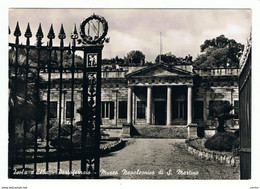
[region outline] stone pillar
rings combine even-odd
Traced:
[[[136,101],[136,97],[134,91],[132,91],[132,115],[131,113],[132,118],[132,122],[131,122],[133,126],[135,123],[135,113],[136,115],[135,111]]]
[[[132,124],[132,87],[128,87],[128,94],[127,109],[127,124]]]
[[[132,92],[132,87],[129,86],[128,89],[128,93],[127,108],[127,123],[123,124],[123,131],[121,136],[124,138],[126,138],[131,137],[131,133],[132,121],[132,95],[133,97]]]
[[[147,88],[147,124],[150,125],[151,123],[151,114],[152,100],[152,88],[153,87],[149,86]]]
[[[188,89],[187,94],[187,124],[188,126],[191,122],[192,124],[192,86],[188,86],[187,91]]]
[[[192,122],[192,86],[187,86],[187,128],[188,138],[190,138],[190,125]]]
[[[167,88],[167,123],[166,121],[167,125],[171,125],[172,123],[172,98],[171,100],[172,96],[172,88],[173,87],[169,86]]]

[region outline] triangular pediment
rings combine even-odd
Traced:
[[[185,70],[164,64],[159,64],[155,65],[152,65],[139,70],[133,72],[129,74],[126,75],[129,77],[158,77],[181,76],[190,76],[194,75],[193,73]]]

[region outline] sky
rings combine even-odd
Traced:
[[[118,55],[122,59],[125,55],[132,50],[139,50],[144,53],[147,61],[154,62],[156,57],[160,52],[160,32],[161,38],[162,54],[171,53],[178,57],[184,57],[189,54],[195,59],[200,52],[200,45],[207,39],[211,39],[223,34],[230,39],[234,39],[238,42],[245,44],[250,32],[252,20],[250,9],[9,9],[9,25],[12,33],[9,37],[9,42],[14,42],[13,32],[18,20],[23,36],[29,21],[33,34],[32,41],[35,41],[35,34],[40,22],[45,33],[43,42],[47,43],[47,34],[51,24],[53,24],[56,37],[54,44],[59,45],[57,37],[59,32],[61,23],[63,23],[67,37],[64,44],[68,44],[71,41],[70,34],[75,23],[78,29],[84,18],[90,16],[94,13],[103,16],[107,21],[109,27],[107,37],[110,37],[110,42],[105,44],[103,51],[103,58],[113,58]],[[21,42],[25,44],[24,36]]]

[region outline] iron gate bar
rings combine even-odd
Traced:
[[[40,71],[40,67],[41,53],[41,47],[42,43],[41,41],[44,36],[42,32],[41,25],[40,23],[38,30],[36,34],[37,42],[37,74],[36,83],[37,97],[39,94],[39,82],[40,74],[39,76]],[[38,128],[38,120],[36,120],[35,127],[35,134],[34,153],[34,177],[36,176],[37,166],[37,154],[38,146],[37,142]]]
[[[15,46],[15,65],[14,64],[15,71],[13,87],[13,99],[14,97],[13,102],[13,110],[14,108],[14,111],[17,106],[17,82],[18,62],[18,58],[19,40],[19,36],[21,36],[21,32],[19,26],[19,24],[18,21],[14,32],[14,36],[16,37]],[[14,116],[12,114],[11,120],[10,120],[12,124],[10,126],[11,133],[13,137],[14,138],[10,140],[10,147],[11,147],[10,151],[12,152],[11,159],[11,176],[13,176],[14,165],[16,149],[15,140],[14,141],[15,135],[15,126],[16,124],[14,120]],[[11,113],[14,114],[14,112]]]
[[[14,32],[14,34],[16,37],[16,53],[15,68],[15,92],[17,92],[17,86],[18,82],[17,84],[18,80],[17,81],[18,77],[17,79],[18,71],[18,65],[19,67],[18,60],[19,44],[19,36],[21,36],[21,33],[18,21],[17,24],[16,28]],[[17,106],[17,98],[15,98],[16,102],[15,107]],[[14,129],[16,129],[15,126],[14,124]],[[16,153],[16,148],[14,148],[15,150]],[[17,96],[17,94],[14,95]],[[14,144],[16,147],[15,143]],[[14,133],[15,135],[15,132]]]
[[[50,119],[50,98],[51,80],[51,73],[52,67],[51,69],[52,57],[52,52],[53,46],[52,48],[53,42],[54,37],[55,39],[55,34],[53,30],[53,25],[51,25],[49,32],[47,36],[47,37],[49,40],[49,42],[47,46],[49,58],[48,56],[48,84],[47,101],[47,120],[46,137],[46,171],[48,172],[49,170],[49,148],[50,150],[49,143],[49,137]],[[48,178],[48,173],[47,175]]]
[[[63,39],[67,38],[66,37],[63,27],[63,25],[61,25],[60,32],[58,36],[58,37],[60,40],[60,73],[59,92],[59,122],[58,139],[58,156],[57,171],[58,177],[59,175],[60,166],[61,148],[61,123],[62,119],[61,115],[62,105],[62,83],[63,65],[63,56],[64,48],[63,50],[64,44]]]
[[[52,40],[55,36],[56,35],[52,36],[51,35],[47,36],[49,39],[49,48],[48,50],[49,54],[48,69],[48,73],[47,96],[47,120],[46,137],[46,170],[48,173],[49,169],[49,137],[50,119],[50,98],[51,80],[51,74],[52,66],[51,68],[52,54]],[[48,178],[48,175],[47,176]]]
[[[72,153],[73,149],[72,145],[73,143],[72,138],[73,132],[73,128],[74,110],[75,105],[74,100],[74,81],[75,63],[75,52],[76,40],[78,37],[77,28],[76,30],[76,25],[75,23],[73,32],[71,33],[72,45],[72,57],[71,74],[71,101],[73,104],[73,106],[71,106],[71,120],[70,137],[70,142],[71,146],[70,151],[70,155],[69,168],[70,174],[72,171]],[[70,177],[72,176],[71,174]]]
[[[20,44],[17,45],[16,43],[9,43],[10,48],[11,47],[14,47],[19,46],[21,48],[26,48],[26,45]],[[83,50],[87,47],[85,46],[76,46],[74,47],[76,51],[85,51]],[[66,48],[64,45],[63,49],[66,51],[72,50],[71,49],[71,47],[67,46]],[[49,48],[49,44],[48,46],[41,46],[42,51],[43,50],[47,50]],[[52,46],[52,49],[55,50],[60,50],[60,47],[58,46]],[[30,46],[30,49],[37,49],[37,46]]]
[[[85,48],[90,48],[92,47],[93,49],[93,46],[76,46],[73,48],[77,51],[78,50],[84,51]],[[12,46],[14,47],[19,46],[21,48],[26,48],[26,45],[13,43],[9,42],[9,46],[12,47]],[[71,47],[69,46],[64,46],[63,49],[67,51],[71,50]],[[55,50],[60,50],[60,46],[52,46],[52,49]],[[41,44],[41,48],[42,50],[46,50],[49,48],[49,44],[48,46],[42,46]],[[37,49],[37,46],[30,46],[30,49]],[[102,45],[98,45],[98,46],[96,44],[96,47],[100,46]],[[94,53],[96,52],[94,51],[90,51]]]
[[[28,101],[27,103],[28,97],[27,98],[28,89],[28,80],[29,64],[29,53],[30,47],[29,49],[30,43],[30,37],[32,37],[32,34],[30,28],[29,23],[28,23],[26,31],[24,35],[27,39],[26,42],[26,65],[25,67],[26,71],[25,75],[26,79],[25,90],[25,99],[26,107],[28,107]],[[23,169],[25,169],[26,159],[26,154],[25,156],[26,150],[26,132],[27,124],[27,120],[25,120],[24,123],[23,127],[24,129],[23,147]]]
[[[14,161],[14,151],[13,153],[14,145],[14,137],[9,137],[8,152],[9,157],[8,162],[8,175],[9,177],[13,177],[13,171],[14,165],[13,167]],[[9,124],[8,131],[10,136],[14,136],[14,126],[15,124],[13,123],[14,119],[13,115],[12,117],[12,112],[14,108],[14,107],[12,109],[12,103],[14,105],[14,98],[12,102],[11,93],[12,92],[10,89],[9,95],[9,106],[10,106],[9,110],[9,114],[8,118]],[[11,67],[11,65],[13,69],[14,65],[10,64],[10,59],[9,61],[9,77],[14,77],[11,75],[13,75]],[[11,88],[11,84],[12,85],[14,84],[10,82],[12,81],[9,81],[9,88]],[[9,26],[9,36],[11,33],[10,27]],[[16,47],[12,46],[11,49],[13,49]],[[14,95],[13,95],[14,97],[16,96]],[[13,92],[14,94],[14,91]]]
[[[28,68],[31,69],[37,69],[35,70],[39,69],[44,71],[42,72],[46,72],[45,69],[46,71],[46,67],[41,66],[37,67],[39,66],[34,67],[36,66],[30,66],[29,64]],[[79,72],[83,73],[82,68],[73,67],[75,68],[73,69],[77,72],[75,73],[81,73]],[[90,72],[95,72],[98,70],[95,68],[88,68],[86,69]],[[64,68],[63,66],[63,72],[66,71],[64,72],[68,71],[71,71],[71,68]],[[59,67],[56,67],[52,66],[52,71],[59,70]],[[27,66],[25,65],[19,65],[20,68],[25,68],[26,70]],[[11,65],[11,67],[15,67],[13,66]],[[48,50],[49,52],[49,49]]]
[[[81,162],[81,169],[82,173],[81,178],[86,178],[86,175],[84,174],[86,171],[86,135],[87,117],[87,106],[86,106],[88,103],[88,92],[86,86],[88,86],[87,78],[86,74],[86,52],[87,54],[86,50],[84,50],[83,69],[83,105],[82,122],[81,129],[82,135],[81,133],[82,138],[81,149],[82,147]]]
[[[101,111],[100,107],[101,101],[101,71],[102,53],[103,46],[100,46],[98,49],[98,58],[97,62],[100,62],[100,64],[97,64],[97,74],[96,99],[96,110],[97,114],[96,112],[95,122],[96,122],[95,127],[95,137],[96,141],[95,142],[96,147],[95,162],[94,171],[96,174],[96,178],[99,178],[100,162],[100,140],[101,138],[100,133],[100,129],[101,117],[99,114]]]

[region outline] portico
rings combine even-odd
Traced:
[[[175,95],[173,96],[174,90],[178,90],[179,87],[169,86],[142,86],[146,91],[146,110],[145,114],[146,114],[144,123],[147,125],[175,125],[176,120],[182,120],[181,124],[189,125],[192,121],[192,86],[182,86],[182,89],[186,87],[186,94],[183,93],[181,101],[174,99]],[[134,89],[141,88],[139,87],[131,87],[128,89],[127,118],[127,123],[132,124],[137,121],[135,120],[136,116],[132,115],[138,111],[134,111],[136,108],[137,102],[141,102],[140,100],[136,100],[136,94]],[[165,98],[155,98],[154,91],[152,91],[159,87],[160,88],[166,88],[160,92],[166,92],[166,94],[160,96],[165,96]],[[186,96],[186,100],[184,96],[184,94]],[[176,124],[180,124],[178,121]]]
[[[128,103],[127,124],[142,125],[189,125],[192,121],[192,100],[193,78],[193,73],[163,64],[159,64],[151,67],[139,70],[128,75]],[[140,113],[144,111],[145,115]]]

